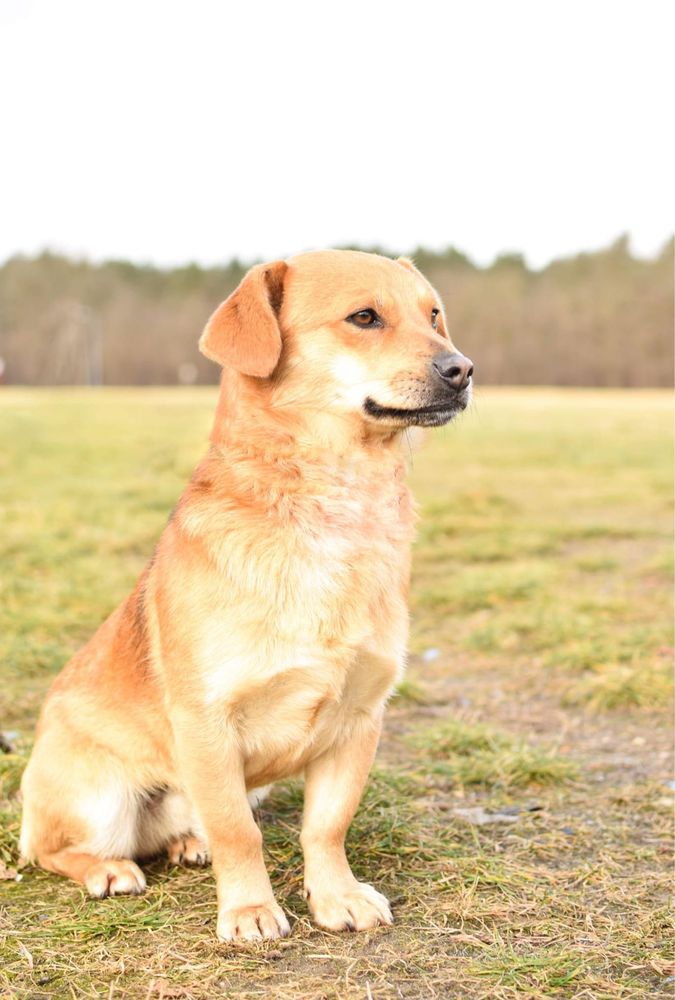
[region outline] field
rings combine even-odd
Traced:
[[[146,896],[92,901],[77,886],[28,867],[18,870],[19,780],[39,706],[53,675],[132,585],[204,445],[215,398],[213,390],[13,390],[0,391],[0,616],[1,722],[10,752],[0,753],[0,995],[23,998],[84,997],[204,1000],[215,997],[332,998],[642,998],[672,995],[674,970],[669,914],[673,791],[670,738],[672,653],[672,416],[670,396],[658,391],[481,389],[471,410],[455,425],[434,433],[411,459],[413,483],[422,514],[414,561],[410,670],[390,708],[378,763],[349,839],[354,868],[391,897],[395,927],[360,935],[331,935],[311,926],[301,894],[301,861],[297,839],[302,796],[298,783],[278,786],[259,814],[275,891],[294,923],[292,937],[278,944],[237,949],[216,943],[215,896],[210,870],[177,869],[160,859],[151,866]]]

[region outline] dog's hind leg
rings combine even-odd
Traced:
[[[203,838],[188,834],[177,838],[168,845],[168,856],[171,863],[175,865],[191,865],[202,866],[210,863],[211,858],[207,843]]]
[[[70,767],[59,766],[50,733],[37,743],[22,780],[24,807],[20,847],[24,857],[48,870],[70,878],[84,885],[92,896],[101,898],[111,895],[143,892],[146,878],[133,860],[137,855],[139,817],[143,796],[133,785],[131,776],[121,760],[101,753],[89,746],[85,752],[61,745],[61,759],[67,759]]]
[[[39,865],[48,870],[70,878],[84,885],[92,896],[102,898],[113,895],[142,893],[146,887],[145,877],[136,863],[129,859],[102,859],[91,854],[79,852],[75,849],[65,849],[51,854],[39,854],[37,858]]]
[[[139,817],[137,850],[140,857],[151,857],[165,850],[172,864],[203,865],[210,863],[210,854],[204,831],[193,806],[185,794],[176,790],[159,790],[147,793]]]

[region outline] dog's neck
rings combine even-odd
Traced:
[[[321,409],[289,404],[280,406],[271,401],[273,389],[255,380],[245,380],[224,370],[211,436],[212,445],[220,452],[236,452],[243,448],[259,450],[272,456],[281,454],[303,456],[310,461],[330,456],[332,460],[343,458],[351,462],[361,456],[370,460],[379,453],[400,455],[402,431],[382,428],[369,424],[357,414],[339,414]]]
[[[232,503],[259,510],[272,525],[301,520],[320,505],[322,522],[358,524],[368,531],[379,521],[373,510],[396,511],[395,524],[412,524],[411,499],[406,483],[407,471],[406,453],[400,446],[400,435],[371,437],[346,429],[338,416],[331,425],[329,415],[303,414],[301,419],[285,417],[286,412],[265,406],[265,400],[226,386],[222,388],[211,437],[211,448],[194,473],[186,494],[191,503],[180,502],[174,523],[193,536],[201,534],[216,538],[227,533]],[[409,529],[404,526],[405,537],[408,541]]]

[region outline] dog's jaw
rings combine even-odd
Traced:
[[[380,405],[370,397],[366,398],[363,406],[364,412],[371,418],[384,423],[393,424],[401,427],[410,426],[419,426],[430,427],[441,426],[448,423],[467,408],[470,401],[470,393],[466,389],[451,399],[418,407],[394,407]]]

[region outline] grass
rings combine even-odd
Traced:
[[[0,468],[3,533],[0,539],[0,724],[15,752],[0,754],[0,877],[0,953],[0,994],[21,998],[82,997],[204,1000],[220,996],[294,998],[586,998],[594,1000],[671,996],[674,971],[669,908],[672,826],[669,718],[672,657],[672,472],[669,397],[657,391],[494,390],[479,392],[475,407],[456,425],[431,435],[424,450],[413,455],[412,481],[423,512],[413,562],[411,668],[389,710],[384,745],[347,843],[355,869],[381,887],[392,899],[397,924],[365,935],[330,935],[312,927],[301,893],[302,869],[297,835],[302,804],[300,783],[280,785],[259,813],[275,892],[295,922],[290,940],[241,950],[216,943],[213,874],[174,868],[161,859],[149,866],[146,897],[91,901],[78,886],[26,867],[17,881],[18,785],[41,701],[54,673],[131,587],[204,445],[215,399],[212,390],[4,391],[0,392]],[[514,820],[477,825],[466,818],[475,808]]]
[[[430,769],[432,774],[445,776],[451,782],[460,786],[480,785],[489,788],[518,788],[533,785],[552,785],[572,779],[577,773],[573,762],[558,754],[554,748],[536,747],[485,725],[469,724],[455,718],[414,735],[412,743],[433,761]]]

